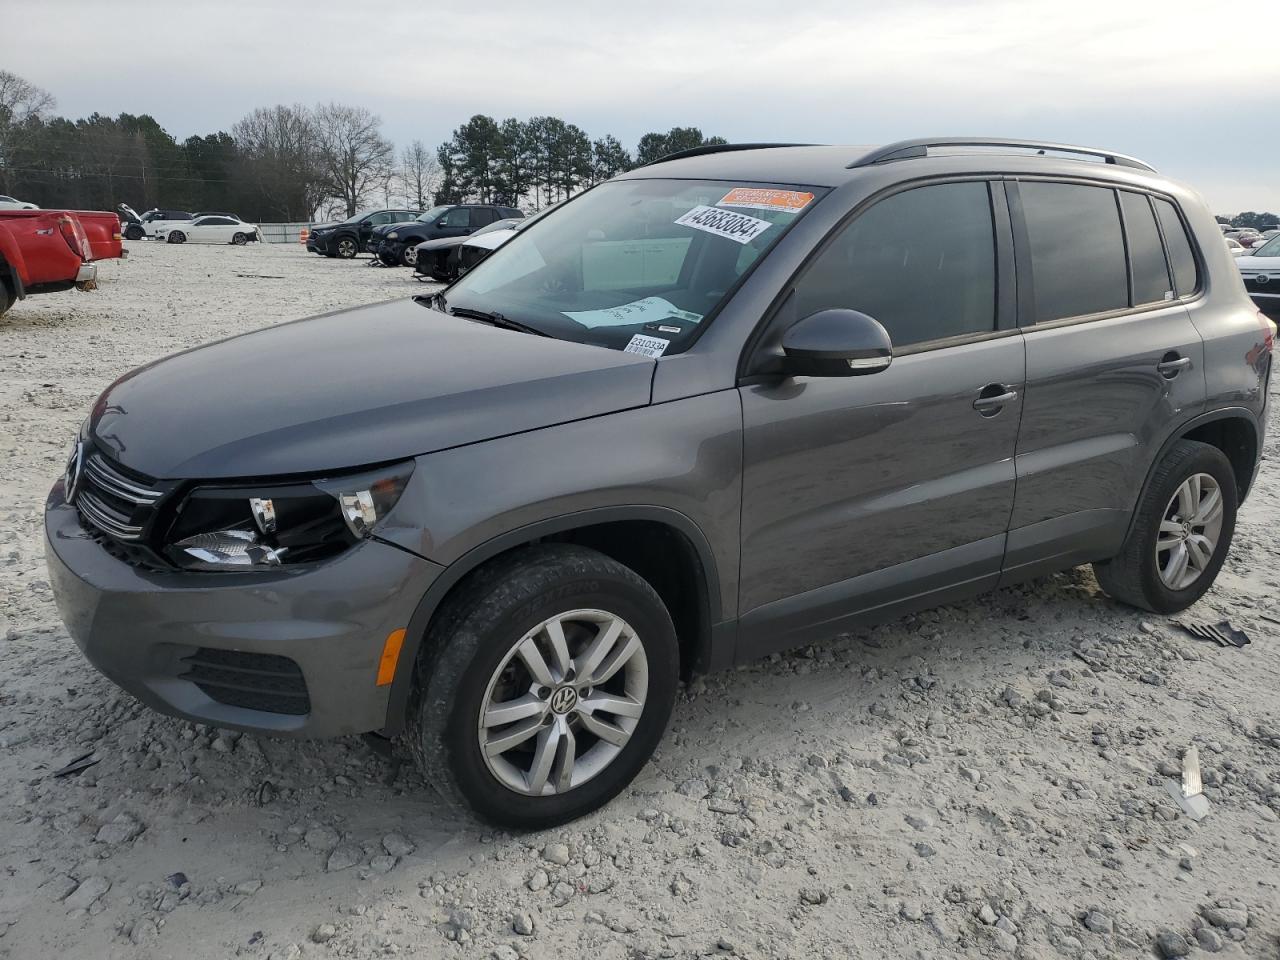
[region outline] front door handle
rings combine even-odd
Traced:
[[[1157,369],[1164,378],[1171,379],[1184,369],[1189,368],[1192,364],[1192,357],[1181,357],[1171,352],[1157,365]]]
[[[993,384],[984,388],[978,398],[974,400],[972,405],[974,409],[984,416],[994,416],[1006,405],[1016,400],[1018,396],[1017,391],[1000,384]]]

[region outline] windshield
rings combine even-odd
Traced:
[[[692,180],[641,179],[612,181],[587,192],[547,218],[528,226],[446,291],[444,308],[496,314],[554,337],[655,356],[680,352],[692,342],[700,326],[719,309],[739,279],[770,249],[819,194],[809,188]]]
[[[1280,234],[1254,249],[1253,256],[1258,257],[1280,257]]]
[[[451,209],[451,205],[443,205],[433,207],[417,216],[416,220],[420,222],[432,222],[445,211]]]

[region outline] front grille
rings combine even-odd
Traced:
[[[304,715],[310,712],[309,694],[301,669],[296,662],[284,656],[243,652],[209,648],[201,648],[183,660],[189,668],[179,677],[194,683],[213,700],[231,706],[277,714]]]
[[[164,491],[155,488],[153,482],[141,476],[127,474],[95,451],[86,454],[74,502],[82,517],[89,525],[115,539],[126,542],[135,542],[141,540]]]
[[[1280,295],[1280,270],[1270,274],[1243,275],[1244,283],[1247,291],[1252,294],[1265,295]]]

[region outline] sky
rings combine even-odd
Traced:
[[[0,65],[51,91],[62,115],[149,113],[178,138],[226,129],[258,105],[338,101],[365,106],[383,117],[385,134],[401,145],[418,138],[433,147],[476,112],[498,117],[560,116],[596,138],[610,132],[631,149],[646,131],[692,125],[734,141],[881,143],[923,135],[991,135],[1096,145],[1133,155],[1199,190],[1216,213],[1280,209],[1280,62],[1273,45],[1280,23],[1278,0],[806,0],[793,6],[754,0],[576,4],[559,1],[455,3],[330,0],[0,0]]]

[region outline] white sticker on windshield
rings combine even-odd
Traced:
[[[699,204],[674,221],[678,225],[686,226],[726,238],[745,245],[766,231],[772,224],[767,221],[734,211],[730,211]]]
[[[679,309],[664,298],[654,296],[609,308],[572,312],[564,311],[565,316],[589,328],[632,325],[671,318],[681,319],[694,323],[700,322],[702,315]]]
[[[625,347],[623,352],[637,354],[652,358],[660,357],[671,342],[662,338],[635,334]]]

